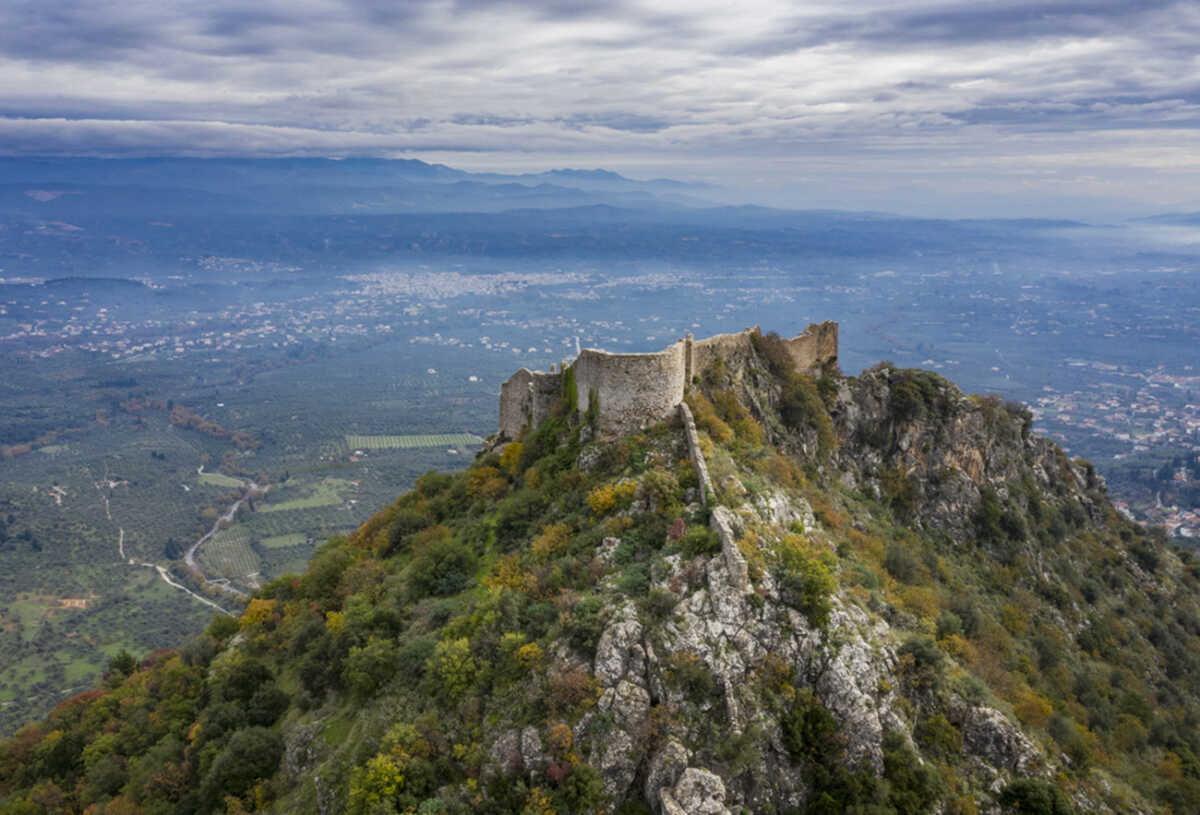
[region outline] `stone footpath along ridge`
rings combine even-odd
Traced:
[[[733,364],[752,353],[753,328],[737,333],[717,335],[696,341],[690,334],[657,353],[613,353],[597,349],[583,349],[575,361],[543,371],[518,370],[501,387],[497,441],[515,440],[526,426],[538,426],[562,393],[564,375],[571,374],[575,384],[578,410],[581,417],[595,404],[597,430],[604,435],[623,435],[668,417],[682,401],[691,380],[719,357]],[[838,352],[838,323],[828,321],[810,326],[795,337],[783,341],[797,371],[814,374],[827,365],[836,364]]]

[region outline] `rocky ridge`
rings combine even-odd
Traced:
[[[497,444],[460,475],[430,474],[350,537],[323,546],[306,574],[263,586],[238,623],[219,619],[205,636],[65,706],[0,749],[0,812],[102,812],[531,813],[766,813],[1191,812],[1200,798],[1199,720],[1200,566],[1116,515],[1093,468],[1032,433],[1028,414],[1020,405],[966,395],[936,374],[880,365],[858,376],[796,374],[772,336],[756,334],[735,359],[717,358],[694,379],[678,415],[629,436],[609,437],[561,404],[514,442]]]

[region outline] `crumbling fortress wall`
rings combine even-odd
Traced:
[[[688,381],[685,360],[687,340],[677,342],[660,352],[641,354],[619,354],[585,348],[572,366],[580,412],[584,415],[594,399],[597,405],[596,426],[601,433],[621,434],[660,420],[671,414],[682,399]]]
[[[683,399],[687,386],[719,357],[732,370],[739,370],[754,352],[752,336],[758,328],[696,340],[690,335],[659,352],[631,354],[612,353],[597,349],[583,349],[575,362],[547,372],[519,369],[501,388],[498,439],[515,440],[525,426],[535,426],[547,416],[562,391],[565,370],[569,367],[575,384],[578,410],[582,419],[594,403],[597,431],[606,434],[624,434],[669,417]],[[803,333],[784,341],[796,371],[813,374],[838,361],[838,323],[829,321],[809,326]]]
[[[511,440],[519,436],[525,426],[535,427],[548,416],[552,407],[562,394],[562,372],[551,366],[551,372],[538,371],[532,372],[524,368],[517,371],[501,387],[499,423],[499,437]]]

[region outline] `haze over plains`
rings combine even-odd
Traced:
[[[0,155],[371,156],[419,158],[473,170],[534,171],[562,166],[603,167],[637,177],[665,176],[721,186],[724,199],[798,207],[878,208],[912,214],[1116,216],[1200,207],[1200,69],[1194,44],[1200,40],[1200,8],[1193,2],[1097,0],[970,2],[727,2],[560,2],[309,0],[138,2],[10,2],[0,36]]]

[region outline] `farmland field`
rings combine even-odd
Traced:
[[[242,482],[235,478],[219,473],[200,472],[198,476],[200,484],[222,487],[237,488],[242,487]]]
[[[275,492],[275,500],[269,503],[264,502],[258,506],[258,511],[268,513],[339,505],[343,503],[342,493],[353,488],[353,483],[348,480],[336,478],[324,478],[318,482],[306,485],[298,489],[287,486]],[[283,501],[278,499],[282,496],[286,496]]]
[[[250,546],[250,534],[242,525],[236,525],[220,531],[210,540],[201,547],[197,554],[199,559],[209,574],[230,578],[241,578],[259,572],[260,568],[259,558]]]
[[[468,433],[453,433],[448,434],[386,435],[347,435],[346,440],[349,447],[354,450],[370,450],[401,449],[429,447],[455,447],[481,445],[485,439]]]
[[[301,533],[288,533],[288,534],[266,537],[261,540],[261,545],[269,549],[279,549],[292,547],[304,544],[308,541],[308,536]]]

